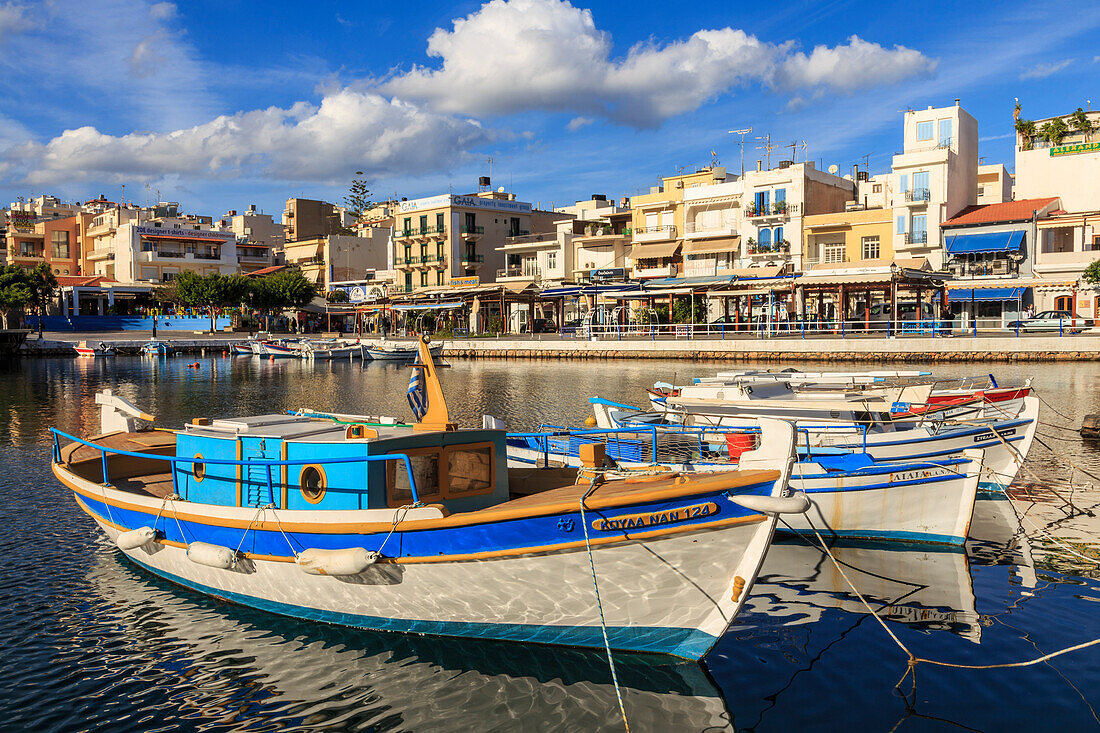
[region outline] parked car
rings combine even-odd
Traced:
[[[526,333],[530,331],[532,333],[556,333],[557,329],[553,320],[544,318],[535,318],[531,324],[525,324],[521,328],[521,332]],[[531,325],[531,328],[527,327]]]
[[[1073,316],[1069,311],[1061,310],[1051,310],[1040,312],[1029,318],[1009,322],[1007,326],[1010,330],[1033,331],[1050,331],[1079,332],[1093,325],[1091,320]]]
[[[887,330],[888,324],[892,330],[905,331],[949,331],[952,326],[951,321],[940,318],[937,314],[937,307],[930,303],[922,302],[919,316],[916,302],[899,302],[897,306],[897,314],[892,314],[890,303],[879,303],[871,305],[869,311],[866,307],[859,310],[848,323],[851,330]]]

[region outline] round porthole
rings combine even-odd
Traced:
[[[196,482],[201,482],[205,477],[205,463],[199,462],[203,457],[199,454],[195,454],[195,461],[193,464],[192,474]]]
[[[323,469],[319,466],[311,465],[307,465],[302,468],[299,479],[299,486],[303,496],[308,502],[315,504],[320,502],[325,494],[326,486],[326,478]]]

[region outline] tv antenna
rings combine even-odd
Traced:
[[[796,162],[796,152],[799,147],[802,148],[804,155],[804,163],[805,161],[805,152],[807,148],[807,144],[804,140],[800,142],[795,140],[790,143],[781,147],[787,147],[792,149],[791,160],[792,163]]]
[[[869,162],[870,156],[874,154],[874,151],[872,151],[859,157],[863,160],[863,166],[865,171],[869,172]]]
[[[741,176],[744,176],[744,135],[752,133],[752,127],[735,130],[729,130],[726,134],[736,134],[741,136],[739,143],[740,147],[741,169]]]
[[[754,139],[764,141],[764,145],[757,146],[756,150],[761,150],[765,151],[767,159],[768,169],[771,170],[771,154],[773,150],[776,150],[783,146],[777,145],[773,145],[770,137],[770,133],[768,133],[764,136],[759,136]]]

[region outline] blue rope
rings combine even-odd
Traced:
[[[627,717],[607,632],[606,621],[596,575],[585,513],[585,499],[593,493],[598,486],[599,474],[594,474],[591,479],[591,484],[589,489],[581,498],[579,503],[582,527],[584,531],[586,547],[599,614],[602,634],[614,686],[625,729],[629,733],[630,729]]]

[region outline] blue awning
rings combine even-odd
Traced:
[[[966,288],[949,290],[949,302],[978,301],[1012,301],[1019,300],[1027,288],[1017,287],[1015,288]]]
[[[671,277],[646,281],[645,288],[701,287],[719,284],[728,284],[734,282],[734,277],[730,276],[692,276],[688,277]]]
[[[1004,252],[1018,250],[1022,245],[1025,232],[1021,230],[976,234],[958,234],[946,236],[946,248],[948,253],[952,254],[967,253]]]
[[[543,298],[566,297],[575,297],[580,295],[605,294],[614,292],[640,290],[640,285],[633,283],[618,283],[600,284],[587,284],[549,288],[542,291],[539,296]]]

